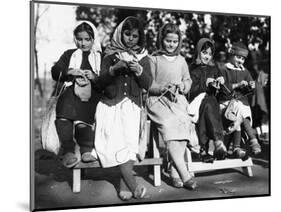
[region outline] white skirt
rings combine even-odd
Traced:
[[[250,119],[250,123],[252,126],[252,115],[250,106],[246,105],[244,105],[241,101],[237,100],[239,101],[236,101],[237,106],[239,110],[238,109],[239,116],[240,114],[242,118],[246,118]],[[220,111],[223,111],[228,105],[230,101],[227,101],[220,104]]]
[[[103,167],[110,167],[125,163],[130,160],[136,160],[136,155],[138,152],[139,135],[140,125],[140,108],[128,98],[125,98],[123,101],[113,106],[109,106],[101,102],[98,103],[96,111],[96,122],[95,145],[96,151],[99,158]]]

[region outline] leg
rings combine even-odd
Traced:
[[[91,127],[84,124],[78,124],[75,128],[75,137],[80,147],[81,157],[82,161],[85,162],[92,162],[96,160],[96,158],[90,154],[93,148],[94,142],[94,134]]]
[[[76,165],[79,161],[77,157],[76,157],[74,153],[75,149],[75,144],[73,138],[73,122],[69,120],[65,119],[56,119],[55,122],[56,127],[59,139],[61,143],[63,151],[63,160],[62,162],[65,167],[70,168]]]
[[[243,120],[243,126],[246,132],[249,137],[249,142],[252,153],[255,155],[259,154],[261,151],[261,147],[254,133],[254,131],[251,126],[250,121],[249,119],[245,118]]]
[[[119,166],[121,173],[122,177],[124,180],[126,184],[130,190],[133,194],[136,199],[143,198],[146,192],[146,188],[142,186],[137,185],[137,183],[135,178],[133,175],[133,171],[134,161],[131,160],[123,164],[119,165]]]
[[[168,150],[172,160],[175,165],[176,168],[179,173],[180,176],[185,185],[186,183],[191,181],[193,177],[192,176],[189,172],[186,166],[184,158],[185,150],[187,142],[185,141],[168,141]],[[191,186],[188,184],[187,188],[191,189],[195,189],[196,185],[196,184],[193,180],[194,184]]]
[[[233,132],[233,154],[235,158],[240,158],[244,159],[246,155],[246,152],[242,149],[240,148],[241,138],[241,131],[237,131],[239,130]]]

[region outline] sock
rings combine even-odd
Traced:
[[[59,139],[61,143],[61,147],[63,148],[63,154],[67,154],[65,153],[70,152],[74,153],[75,149],[75,143],[73,139],[73,122],[69,120],[65,119],[56,119],[55,122],[56,127]]]

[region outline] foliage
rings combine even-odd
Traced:
[[[128,16],[135,16],[142,20],[145,27],[147,46],[149,53],[153,52],[156,48],[156,40],[159,29],[164,23],[173,22],[179,26],[183,34],[183,44],[181,53],[186,59],[190,63],[192,60],[196,44],[201,37],[207,37],[213,39],[216,44],[216,51],[215,58],[220,61],[225,59],[221,57],[228,52],[232,42],[241,41],[248,45],[251,52],[248,64],[251,65],[255,64],[259,61],[263,61],[268,65],[269,61],[270,21],[269,17],[226,14],[219,14],[196,12],[190,12],[163,10],[157,10],[135,9],[112,7],[84,7],[78,7],[76,12],[78,20],[85,19],[92,21],[97,27],[102,37],[104,47],[109,43],[110,36],[113,31],[115,26]]]

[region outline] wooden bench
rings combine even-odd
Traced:
[[[241,167],[244,174],[245,174],[250,177],[254,176],[253,175],[252,168],[251,168],[253,165],[252,158],[249,157],[248,159],[244,161],[240,159],[230,159],[220,160],[216,160],[212,163],[198,162],[193,162],[192,160],[192,156],[191,152],[187,147],[186,150],[186,155],[185,153],[187,163],[187,167],[193,176],[195,172],[199,172],[215,170],[222,169],[236,168]]]
[[[160,156],[159,150],[158,146],[159,146],[158,140],[154,135],[154,127],[151,126],[151,123],[148,119],[147,124],[148,129],[147,132],[147,136],[148,142],[152,141],[152,146],[151,144],[153,158],[146,158],[140,162],[136,162],[134,166],[145,166],[150,165],[148,166],[153,166],[154,182],[154,186],[160,186],[161,184],[161,166],[163,162],[163,160]],[[80,192],[81,190],[81,169],[96,168],[101,167],[99,161],[94,161],[96,162],[89,163],[85,163],[81,162],[75,166],[72,170],[73,174],[73,182],[72,189],[74,193]],[[152,133],[150,133],[150,132],[152,128]]]

